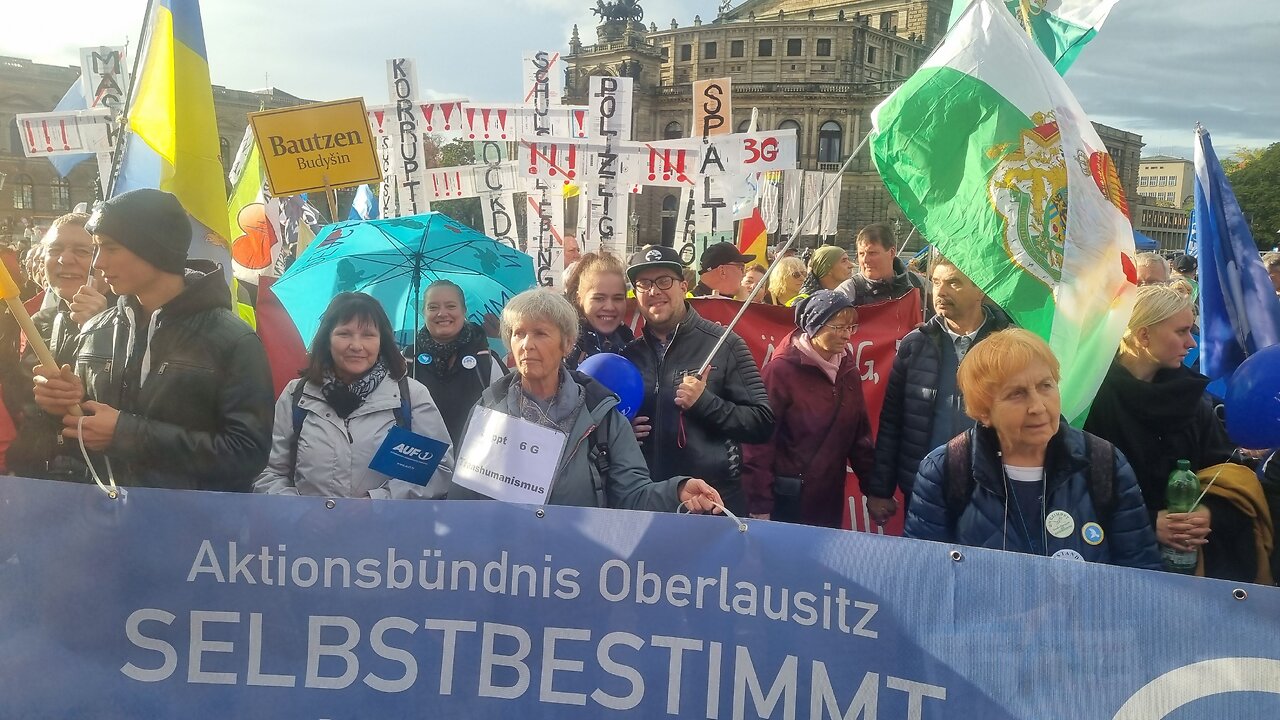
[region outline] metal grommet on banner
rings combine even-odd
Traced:
[[[337,506],[335,500],[331,499],[327,499],[324,506],[328,509],[333,509]]]
[[[546,514],[544,509],[540,507],[536,510],[535,515],[538,519],[544,518]]]
[[[1232,591],[1232,595],[1236,600],[1240,600],[1242,601],[1247,599],[1248,595],[1247,591],[1242,588],[1237,588]]]
[[[109,458],[104,454],[103,459],[107,474],[107,483],[103,482],[97,472],[93,462],[88,453],[83,438],[83,425],[87,416],[81,415],[77,422],[78,444],[90,475],[99,488],[103,490],[110,500],[114,500],[124,497],[124,491],[117,486]]]
[[[954,549],[949,552],[950,559],[956,562],[960,562],[964,560],[964,556],[962,552],[958,549]]]

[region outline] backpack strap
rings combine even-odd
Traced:
[[[607,441],[607,424],[611,421],[607,415],[605,420],[591,431],[588,438],[589,446],[589,459],[596,469],[595,484],[594,488],[598,507],[603,508],[608,508],[608,495],[607,491],[610,480],[610,450]]]
[[[972,459],[971,455],[972,433],[967,431],[952,438],[947,444],[944,484],[944,496],[946,504],[948,529],[954,535],[959,518],[969,503],[973,492]]]
[[[1089,463],[1088,480],[1091,499],[1102,525],[1109,530],[1109,523],[1118,504],[1118,500],[1114,475],[1115,465],[1113,444],[1105,439],[1086,433],[1085,438]]]
[[[412,431],[412,408],[408,382],[408,375],[407,373],[398,380],[399,391],[401,403],[399,407],[393,410],[395,421],[397,426],[407,430]]]
[[[291,394],[291,411],[293,432],[290,447],[290,472],[291,478],[296,471],[298,452],[298,447],[301,431],[306,418],[307,411],[299,406],[307,380],[301,377],[297,382]]]

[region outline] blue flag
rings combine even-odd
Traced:
[[[361,185],[357,190],[351,206],[348,220],[371,220],[380,218],[377,198],[368,185]]]
[[[1198,127],[1195,149],[1195,205],[1191,220],[1191,236],[1199,263],[1201,344],[1200,371],[1212,380],[1228,377],[1244,359],[1263,348],[1280,343],[1280,305],[1246,221],[1212,146],[1208,131]]]

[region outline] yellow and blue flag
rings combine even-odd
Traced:
[[[211,83],[198,0],[158,0],[152,7],[136,76],[120,151],[119,170],[111,189],[112,196],[137,188],[155,188],[175,194],[194,222],[190,257],[214,260],[230,273],[229,234],[226,193]]]

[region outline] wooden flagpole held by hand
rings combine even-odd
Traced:
[[[0,262],[0,294],[12,314],[27,337],[42,366],[57,372],[59,367],[49,348],[20,299],[20,289],[4,264]],[[80,417],[83,413],[77,404],[69,409],[69,415]]]
[[[768,278],[786,252],[798,237],[798,233],[793,233],[783,245],[776,252],[775,259],[768,267],[752,291],[742,302],[740,309],[724,331],[696,373],[698,377],[705,378],[713,358],[723,345],[756,296],[767,286]],[[822,202],[839,183],[839,179],[870,140],[872,134],[868,132],[835,173],[836,177],[832,182],[828,182],[809,210],[796,226],[798,228],[802,227],[816,214],[820,211]]]

